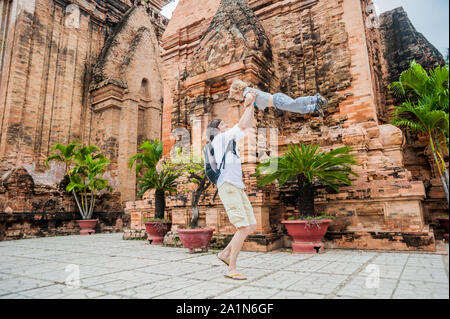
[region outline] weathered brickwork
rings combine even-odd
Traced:
[[[54,143],[69,143],[75,140],[100,147],[111,162],[105,176],[115,191],[97,203],[95,211],[112,212],[123,212],[126,200],[134,199],[136,191],[136,177],[126,164],[128,158],[137,151],[138,144],[147,139],[161,138],[162,82],[159,42],[168,22],[159,12],[168,1],[162,0],[151,0],[147,2],[139,0],[2,0],[1,34],[0,129],[0,183],[6,185],[0,193],[0,211],[25,212],[64,212],[77,211],[72,195],[58,194],[58,187],[64,175],[64,167],[53,162],[48,170],[43,164]],[[11,187],[11,176],[18,173],[24,177],[22,182],[34,186],[30,188]]]
[[[256,112],[256,126],[238,146],[241,150],[246,191],[253,206],[258,228],[245,245],[245,249],[266,251],[291,245],[280,220],[299,215],[295,205],[295,185],[288,184],[281,189],[274,185],[259,189],[253,176],[257,162],[266,155],[281,154],[285,146],[292,143],[320,143],[324,150],[351,145],[361,164],[353,169],[359,173],[352,186],[343,188],[336,194],[325,188],[316,188],[316,210],[336,217],[326,238],[328,247],[412,250],[434,250],[434,235],[430,223],[447,208],[424,140],[389,124],[389,114],[396,103],[385,87],[396,78],[413,57],[428,68],[441,63],[442,57],[414,28],[401,8],[387,13],[377,21],[371,0],[181,0],[169,23],[159,12],[166,0],[2,0],[2,28],[0,100],[0,210],[6,213],[0,232],[11,229],[6,238],[69,233],[76,231],[69,215],[76,210],[72,196],[64,191],[63,167],[52,162],[50,170],[44,170],[43,162],[56,142],[68,143],[75,139],[99,146],[112,162],[105,175],[116,192],[101,195],[96,208],[104,214],[125,211],[130,220],[125,217],[105,222],[114,231],[126,227],[126,238],[142,238],[142,219],[155,216],[152,192],[135,202],[136,177],[126,163],[143,140],[163,138],[165,156],[169,156],[174,145],[184,147],[193,143],[196,153],[205,142],[204,130],[212,118],[221,118],[234,125],[242,113],[241,105],[227,101],[227,92],[233,79],[240,78],[261,89],[296,96],[320,93],[330,101],[324,118],[278,111],[272,108]],[[215,189],[210,188],[200,200],[200,225],[215,227],[214,245],[219,247],[234,233],[219,198],[213,199]],[[167,217],[173,221],[173,232],[191,219],[191,196],[180,182],[177,194],[167,194]],[[21,216],[28,213],[32,223],[21,223]]]
[[[281,153],[285,145],[292,143],[320,143],[324,150],[346,145],[352,146],[362,165],[353,169],[361,175],[354,179],[354,186],[342,188],[337,195],[324,188],[317,188],[316,205],[317,213],[323,212],[337,217],[330,227],[327,245],[335,247],[367,248],[371,249],[434,250],[433,232],[424,220],[423,203],[426,195],[424,185],[420,179],[414,179],[405,165],[404,154],[404,137],[402,131],[387,123],[392,105],[386,87],[389,73],[384,53],[383,35],[380,31],[371,0],[300,1],[236,0],[210,0],[198,5],[195,1],[181,0],[162,38],[164,74],[163,138],[166,156],[170,155],[173,146],[183,147],[192,141],[206,142],[202,133],[212,118],[222,118],[230,124],[236,123],[242,111],[238,105],[231,104],[226,99],[227,91],[232,80],[238,77],[266,90],[283,92],[292,96],[322,93],[330,102],[325,119],[271,110],[257,113],[257,120],[253,132],[240,144],[246,190],[255,212],[259,228],[245,245],[246,250],[269,250],[288,245],[289,240],[279,221],[297,214],[294,198],[295,186],[289,184],[279,190],[276,186],[259,189],[253,176],[255,165],[254,145],[268,144],[258,130],[267,127],[278,128],[278,135],[266,137],[278,140],[278,150],[271,150],[271,154]],[[216,236],[231,235],[235,230],[229,222],[219,199],[212,200],[215,189],[210,189],[200,203],[200,224],[216,228]],[[175,231],[178,226],[187,224],[191,216],[190,195],[180,190],[179,194],[169,197],[169,209]],[[143,202],[136,201],[132,205],[144,205],[139,209],[133,209],[132,224],[138,231],[142,212],[152,210]],[[255,54],[251,43],[259,43],[259,48]]]
[[[40,237],[53,236],[74,235],[80,233],[80,228],[76,221],[80,217],[78,212],[37,213],[28,212],[26,213],[18,213],[12,214],[4,213],[0,213],[0,241]],[[95,228],[96,233],[105,233],[122,232],[125,228],[129,228],[129,224],[130,216],[121,212],[113,213],[95,212],[92,217],[99,220]]]
[[[59,235],[78,234],[80,229],[75,220],[81,219],[72,194],[64,190],[68,182],[67,178],[63,179],[56,188],[42,184],[36,184],[25,168],[21,167],[11,170],[0,185],[0,240],[5,240]],[[124,215],[120,202],[120,194],[103,193],[96,199],[96,209],[92,218],[99,218],[99,222],[96,228],[96,232],[117,232],[129,227],[130,219],[128,215]]]
[[[383,54],[387,62],[387,68],[386,77],[387,83],[398,80],[401,72],[409,67],[409,61],[414,59],[423,66],[427,71],[445,63],[443,56],[422,34],[417,31],[409,19],[407,14],[402,7],[383,13],[380,18],[380,32],[383,45]],[[426,192],[426,198],[423,203],[424,209],[424,217],[427,223],[439,224],[435,220],[444,213],[448,208],[445,201],[445,196],[439,176],[426,138],[420,136],[406,129],[405,134],[406,144],[404,148],[404,166],[411,172],[413,180],[418,180],[423,181]],[[396,105],[399,101],[389,94],[388,97],[387,105]],[[448,163],[448,154],[445,154],[446,163]]]
[[[428,70],[438,66],[445,64],[442,54],[420,33],[416,30],[403,8],[401,7],[385,12],[380,16],[380,31],[383,43],[383,52],[387,62],[388,72],[388,81],[397,81],[402,71],[409,68],[409,62],[414,59]]]

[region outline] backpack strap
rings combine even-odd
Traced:
[[[225,151],[220,165],[218,169],[219,173],[223,165],[223,168],[225,168],[225,158],[227,153],[232,150],[236,155],[236,149],[235,151],[236,146],[236,142],[233,138],[229,143],[226,150]],[[213,200],[214,202],[218,193],[218,188],[217,188],[213,198]]]
[[[213,198],[213,201],[215,201],[215,199],[218,193],[218,188],[217,188]]]
[[[234,139],[232,139],[227,146],[227,147],[225,151],[219,168],[218,167],[219,173],[223,165],[224,170],[225,168],[225,158],[227,153],[232,150],[234,151],[236,143]]]

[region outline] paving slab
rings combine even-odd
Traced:
[[[150,245],[145,241],[122,241],[122,233],[110,234],[97,234],[90,236],[62,236],[0,242],[0,299],[44,299],[48,298],[69,299],[141,299],[167,299],[200,299],[204,298],[221,299],[394,299],[402,298],[413,299],[449,299],[448,255],[427,254],[412,252],[381,252],[343,249],[331,249],[322,254],[293,254],[289,252],[240,252],[237,269],[249,278],[244,281],[233,280],[223,277],[227,267],[216,256],[217,251],[190,254],[187,249]]]

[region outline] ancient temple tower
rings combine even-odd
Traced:
[[[424,219],[423,202],[426,196],[424,185],[420,179],[413,179],[410,171],[404,167],[403,151],[405,140],[401,130],[389,124],[390,97],[387,91],[388,65],[383,55],[384,47],[377,17],[371,0],[298,0],[282,1],[260,0],[209,0],[203,1],[181,0],[162,38],[164,75],[163,139],[166,155],[170,155],[173,145],[183,147],[186,135],[192,141],[199,139],[204,143],[204,131],[208,122],[214,118],[222,118],[234,126],[242,112],[241,107],[226,100],[227,91],[233,78],[241,78],[264,90],[283,92],[292,96],[311,95],[318,92],[327,97],[330,103],[324,119],[271,110],[257,113],[257,123],[249,137],[240,145],[247,193],[252,203],[258,223],[257,233],[245,244],[247,249],[268,250],[283,246],[285,238],[279,221],[295,214],[291,186],[280,189],[274,186],[262,189],[256,188],[253,175],[260,153],[254,149],[274,138],[277,142],[277,150],[270,149],[272,156],[291,143],[320,143],[324,150],[346,145],[352,147],[362,165],[354,168],[359,174],[352,187],[344,187],[337,195],[318,188],[316,200],[317,213],[324,212],[337,218],[327,235],[330,246],[342,247],[434,250],[434,236]],[[200,210],[202,223],[214,227],[220,235],[232,234],[233,230],[219,200],[212,202],[212,196],[206,196]],[[188,221],[191,213],[184,195],[173,196],[170,204],[173,224],[183,225]]]
[[[137,145],[144,140],[161,138],[162,84],[159,41],[169,21],[160,14],[160,9],[169,1],[161,0],[1,0],[0,10],[1,26],[0,137],[0,179],[2,187],[0,191],[0,212],[8,207],[14,211],[40,211],[48,209],[43,198],[38,203],[33,189],[29,189],[30,197],[19,205],[14,202],[14,186],[19,175],[31,175],[31,186],[49,190],[61,181],[63,175],[62,166],[52,165],[50,170],[46,170],[43,163],[55,143],[68,143],[77,140],[87,145],[92,144],[98,146],[111,161],[106,176],[115,191],[106,210],[122,211],[122,202],[135,198],[136,177],[127,167],[126,162],[131,155],[137,152]],[[77,211],[73,203],[65,205],[61,199],[52,209]]]

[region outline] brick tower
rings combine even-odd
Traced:
[[[1,12],[0,151],[0,211],[8,210],[33,212],[52,211],[77,211],[75,203],[70,195],[62,197],[52,205],[48,204],[63,176],[63,166],[53,163],[47,171],[43,163],[55,143],[69,143],[75,140],[100,147],[111,162],[106,175],[115,192],[104,197],[105,206],[98,206],[105,211],[123,211],[122,202],[135,199],[135,175],[127,167],[126,162],[131,155],[137,152],[137,144],[146,139],[161,138],[162,83],[159,41],[169,21],[159,13],[162,7],[170,1],[152,0],[148,2],[137,0],[1,0]],[[31,176],[28,192],[34,196],[28,196],[21,209],[14,201],[19,179],[30,179],[22,174]]]
[[[388,113],[387,70],[377,18],[371,0],[297,0],[281,1],[259,0],[213,0],[203,1],[181,0],[162,38],[164,74],[164,86],[163,137],[165,154],[169,155],[173,146],[183,146],[183,136],[204,142],[204,131],[209,120],[219,117],[234,125],[242,112],[241,107],[226,100],[227,91],[233,78],[241,78],[260,88],[274,93],[280,91],[292,96],[311,95],[318,92],[327,97],[330,103],[324,119],[271,110],[259,112],[254,130],[241,146],[246,191],[252,203],[258,223],[258,229],[245,245],[248,250],[270,250],[285,245],[287,239],[279,222],[295,214],[296,210],[293,198],[294,184],[279,190],[275,185],[262,189],[257,188],[253,176],[256,164],[254,148],[274,138],[278,141],[278,150],[271,150],[272,155],[282,150],[285,145],[293,143],[320,143],[324,150],[346,145],[352,147],[362,166],[353,168],[360,174],[351,187],[345,187],[337,194],[330,193],[325,189],[317,189],[316,210],[337,217],[327,236],[329,247],[342,247],[407,250],[411,249],[434,250],[434,235],[424,221],[422,203],[426,195],[422,181],[412,179],[411,173],[404,166],[403,156],[404,138],[401,130],[387,123]],[[219,200],[212,202],[213,189],[200,205],[200,224],[216,227],[216,236],[227,236],[234,232]],[[169,202],[174,225],[185,225],[192,214],[182,191]],[[276,128],[276,134],[264,134],[271,128]]]

